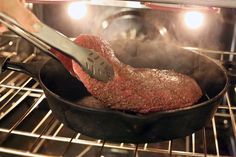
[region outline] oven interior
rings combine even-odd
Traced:
[[[38,1],[37,3],[28,3],[28,7],[36,14],[38,18],[48,25],[69,37],[73,40],[78,34],[89,34],[98,35],[110,42],[118,58],[123,62],[131,65],[135,67],[151,67],[157,58],[154,54],[168,48],[168,43],[172,43],[199,53],[205,54],[215,59],[220,63],[224,65],[230,77],[230,84],[228,89],[212,120],[201,130],[183,138],[163,142],[155,143],[136,144],[130,143],[113,143],[89,137],[74,131],[65,126],[54,117],[48,105],[44,94],[37,81],[27,75],[17,72],[7,71],[0,74],[0,156],[6,157],[25,156],[29,156],[40,157],[44,156],[89,157],[93,156],[100,157],[130,157],[179,156],[236,156],[236,90],[235,73],[236,69],[235,58],[235,43],[236,31],[235,9],[223,7],[216,7],[175,4],[154,3],[127,1],[114,1],[114,3],[108,3],[103,1],[67,2]],[[0,39],[0,55],[10,57],[12,61],[23,62],[28,62],[44,60],[50,58],[40,50],[20,37],[9,31],[1,34]],[[86,14],[81,15],[81,11],[77,13],[78,7],[81,10],[85,9]],[[73,10],[73,4],[77,9]]]

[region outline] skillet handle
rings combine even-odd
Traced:
[[[39,79],[39,74],[42,64],[43,66],[42,62],[37,62],[25,63],[11,62],[9,58],[1,56],[0,57],[0,74],[4,72],[6,70],[10,70],[18,72],[24,73],[32,77],[37,80]]]

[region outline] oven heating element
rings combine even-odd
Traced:
[[[208,126],[197,132],[191,135],[181,139],[177,139],[158,143],[147,143],[138,145],[129,143],[112,143],[98,139],[94,139],[73,131],[68,128],[58,121],[52,114],[51,110],[48,108],[45,96],[37,81],[27,75],[14,72],[7,71],[0,75],[0,156],[18,156],[45,157],[54,156],[52,157],[66,156],[87,157],[91,156],[104,157],[132,157],[173,156],[189,156],[200,157],[204,156],[221,157],[236,156],[236,144],[236,106],[233,101],[230,91],[227,92],[222,103]],[[25,62],[29,62],[40,59],[44,57],[37,48],[33,48],[32,52],[28,53],[30,55],[23,55],[19,60],[19,50],[21,46],[21,38],[15,35],[4,34],[0,38],[11,39],[7,42],[0,42],[0,55],[8,56],[14,60]],[[222,60],[226,56],[231,55],[235,55],[230,52],[210,51],[201,50],[202,53],[210,54],[214,53],[220,55]],[[236,87],[232,89],[235,94]]]

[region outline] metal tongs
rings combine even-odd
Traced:
[[[29,32],[25,29],[15,20],[11,17],[7,15],[4,13],[0,12],[0,22],[10,29],[12,31],[30,42],[45,52],[49,55],[55,57],[55,55],[50,51],[54,49],[69,57],[74,59],[83,69],[84,71],[92,77],[98,80],[105,82],[107,82],[113,78],[114,74],[114,72],[112,66],[101,56],[96,52],[92,50],[81,47],[76,44],[68,38],[65,36],[46,25],[41,22],[37,23],[37,32]]]

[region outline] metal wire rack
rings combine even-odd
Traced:
[[[40,88],[39,83],[29,76],[15,72],[7,72],[0,75],[0,156],[28,156],[32,157],[67,156],[86,157],[90,156],[109,157],[120,156],[124,157],[167,156],[192,156],[197,157],[208,156],[217,157],[221,156],[224,157],[236,155],[235,149],[236,133],[236,106],[230,98],[230,92],[226,93],[223,103],[219,107],[210,124],[201,130],[187,137],[159,143],[147,143],[140,145],[125,143],[112,143],[88,137],[71,130],[55,119],[51,111],[47,106],[46,99],[42,89]],[[13,43],[8,42],[2,46],[0,54],[9,56],[14,58],[18,52],[19,46],[19,38],[15,36],[7,35],[15,40],[15,47],[14,51],[10,53],[3,51],[3,46],[8,47]],[[33,53],[21,59],[21,62],[29,62],[37,58],[38,54],[35,47]],[[232,149],[225,151],[222,140],[230,144]],[[229,55],[230,52],[210,51],[221,55],[221,59],[225,55]],[[230,55],[235,55],[231,53]]]

